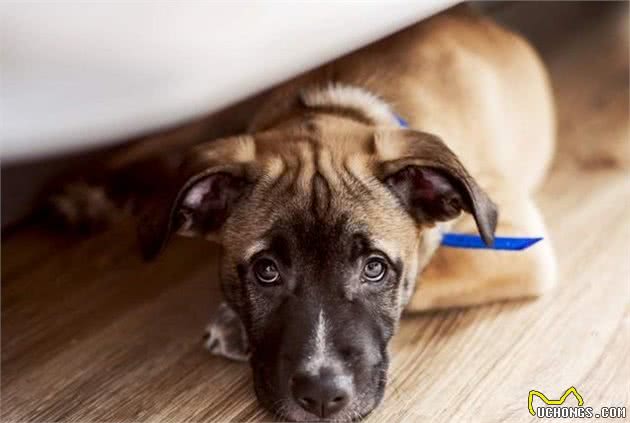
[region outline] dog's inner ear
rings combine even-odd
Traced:
[[[206,236],[220,229],[223,224],[227,219],[235,203],[241,195],[246,184],[244,178],[221,172],[211,174],[193,182],[182,194],[180,204],[176,206],[173,230],[183,235],[194,236]]]
[[[462,188],[457,186],[457,182],[449,180],[448,176],[436,169],[414,166],[408,166],[387,178],[386,183],[416,220],[423,222],[444,221],[450,220],[456,217],[463,211],[471,212],[471,210],[462,194]]]
[[[383,173],[380,178],[399,200],[413,218],[420,224],[431,224],[435,222],[453,220],[463,211],[473,215],[480,234],[487,245],[493,244],[498,215],[496,207],[492,201],[469,174],[452,151],[438,137],[415,131],[405,131],[405,135],[391,141],[399,148],[401,158],[382,163]]]

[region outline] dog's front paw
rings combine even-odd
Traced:
[[[225,303],[221,303],[214,317],[205,330],[205,347],[213,354],[237,361],[248,361],[250,352],[249,349],[249,344],[244,326],[235,311]]]

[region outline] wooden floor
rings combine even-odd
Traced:
[[[554,399],[572,385],[582,394],[586,406],[630,406],[630,157],[628,113],[628,32],[627,5],[600,14],[593,5],[561,25],[550,18],[525,27],[540,45],[551,70],[558,101],[560,145],[552,175],[539,196],[559,257],[561,276],[558,290],[543,299],[406,317],[392,345],[393,358],[389,385],[382,406],[370,416],[369,422],[398,421],[492,422],[538,420],[527,413],[528,391],[535,389]],[[216,252],[208,243],[181,239],[153,266],[140,261],[128,224],[88,240],[77,240],[52,235],[36,226],[24,227],[2,239],[2,421],[257,421],[274,419],[256,404],[248,366],[213,357],[202,349],[202,330],[220,296],[216,281]]]

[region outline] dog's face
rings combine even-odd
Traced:
[[[223,247],[221,281],[226,300],[239,313],[249,336],[256,394],[265,407],[294,421],[326,419],[348,421],[371,412],[383,396],[388,365],[387,345],[394,332],[419,273],[438,244],[434,223],[455,218],[462,210],[473,213],[483,236],[491,241],[496,221],[496,209],[444,144],[433,136],[408,130],[374,129],[336,116],[319,116],[300,123],[289,123],[273,131],[215,142],[199,147],[182,169],[182,178],[161,211],[155,213],[140,234],[149,256],[161,248],[170,232],[202,236],[220,241]]]

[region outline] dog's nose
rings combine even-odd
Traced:
[[[303,373],[296,374],[292,379],[292,384],[291,388],[294,399],[302,408],[311,413],[323,418],[331,415],[341,410],[350,402],[351,394],[351,388],[348,377],[342,376],[323,368],[318,375]]]

